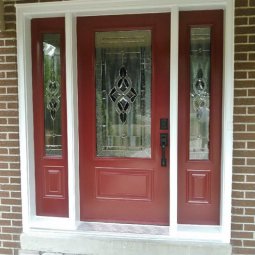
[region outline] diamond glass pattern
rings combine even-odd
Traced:
[[[119,71],[119,75],[116,80],[114,86],[111,90],[109,95],[111,99],[115,105],[115,108],[120,117],[122,123],[125,123],[127,119],[127,115],[131,109],[131,105],[135,100],[137,93],[134,88],[130,87],[132,86],[132,82],[129,76],[128,76],[126,68],[122,66]]]

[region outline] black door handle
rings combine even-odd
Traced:
[[[168,146],[168,134],[162,133],[160,135],[160,144],[162,152],[161,161],[161,165],[162,167],[166,167],[167,166],[167,162],[165,153],[166,149],[166,146]]]

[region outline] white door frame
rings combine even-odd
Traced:
[[[166,238],[181,238],[215,240],[230,243],[232,174],[233,94],[233,82],[234,62],[233,58],[234,46],[234,0],[228,0],[99,0],[83,0],[75,1],[70,1],[27,4],[17,4],[17,36],[18,58],[19,102],[20,146],[22,197],[23,231],[28,232],[34,228],[63,229],[76,231],[79,220],[79,201],[78,130],[77,77],[76,34],[76,16],[85,16],[171,12],[171,47],[170,70],[171,81],[170,88],[170,134],[171,140],[169,157],[171,162],[170,181],[170,233]],[[224,51],[222,129],[221,202],[221,226],[209,226],[177,225],[177,152],[178,122],[178,51],[179,11],[188,10],[210,10],[213,9],[224,9]],[[67,110],[68,164],[69,210],[69,218],[43,217],[36,216],[35,211],[34,147],[33,126],[32,78],[31,39],[31,31],[30,26],[32,18],[45,18],[48,17],[65,17],[66,41],[66,70]]]

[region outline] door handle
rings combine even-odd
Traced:
[[[162,167],[166,167],[167,165],[167,161],[165,153],[166,149],[166,148],[168,145],[168,134],[164,133],[161,133],[160,136],[160,143],[162,156],[161,157],[161,165]]]

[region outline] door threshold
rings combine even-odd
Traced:
[[[117,234],[133,234],[146,235],[167,236],[169,235],[169,226],[150,225],[132,224],[113,223],[93,222],[81,222],[78,227],[77,231],[94,232]]]

